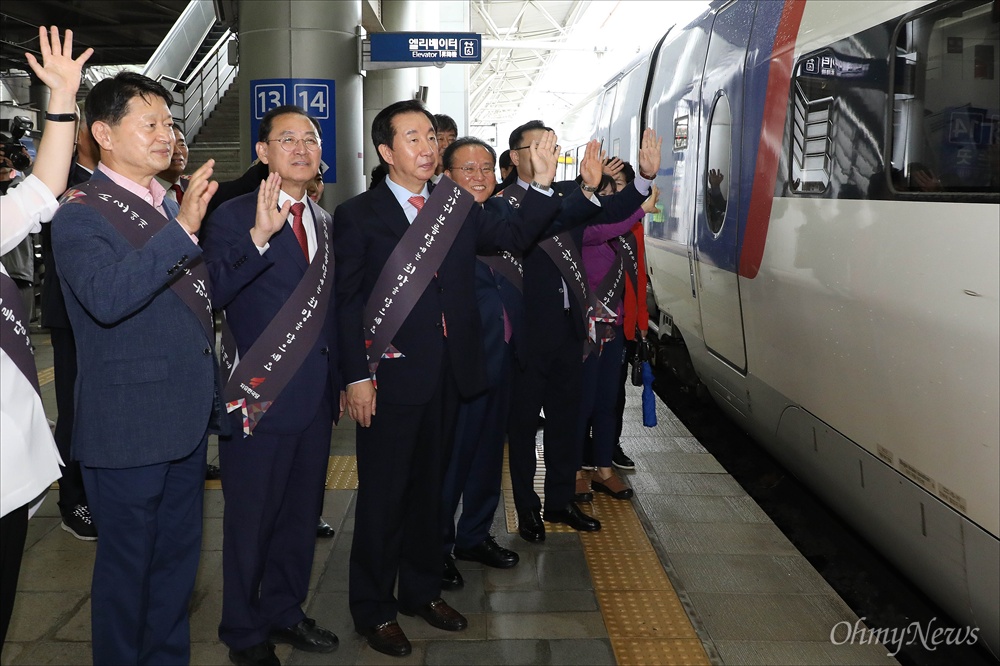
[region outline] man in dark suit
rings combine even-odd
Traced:
[[[224,310],[232,345],[223,331],[223,371],[232,368],[223,395],[231,414],[233,436],[219,440],[220,462],[225,500],[223,560],[224,596],[219,636],[230,648],[230,659],[237,664],[277,664],[272,643],[280,642],[310,652],[332,652],[338,637],[306,617],[302,609],[308,589],[333,424],[339,413],[340,381],[338,371],[333,292],[333,248],[330,216],[307,197],[306,186],[319,172],[321,140],[319,126],[298,106],[283,106],[269,111],[261,121],[256,149],[260,160],[271,172],[255,193],[242,195],[220,206],[207,221],[204,242],[206,258],[213,283],[213,305]]]
[[[545,413],[544,447],[546,472],[544,484],[546,521],[566,524],[579,531],[599,531],[600,522],[582,512],[573,500],[575,475],[581,464],[582,444],[575,436],[579,414],[584,344],[589,334],[588,303],[580,303],[580,290],[540,244],[524,253],[524,299],[526,327],[525,343],[514,374],[509,436],[509,462],[520,536],[531,543],[545,539],[541,501],[534,489],[536,425],[541,407]],[[599,197],[602,213],[589,223],[611,223],[626,219],[639,208],[646,197],[659,164],[660,145],[651,129],[645,130],[639,162],[641,175],[627,188],[613,197]],[[536,120],[516,128],[510,137],[510,149],[518,180],[503,192],[508,197],[512,187],[523,191],[534,176],[532,162],[523,158],[523,151],[549,129]],[[593,195],[601,179],[604,155],[599,153],[596,141],[591,141],[581,162],[582,187],[571,181],[555,184],[556,191],[566,192],[581,189]],[[559,217],[565,228],[564,245],[575,246],[577,254],[582,246],[583,229],[575,215],[565,211]],[[580,264],[579,273],[587,279]]]
[[[66,308],[52,248],[50,225],[43,225],[41,234],[44,275],[41,297],[41,325],[49,328],[53,354],[54,382],[58,415],[54,436],[64,465],[59,483],[59,507],[62,518],[61,527],[78,539],[92,541],[98,537],[90,512],[79,462],[71,457],[71,447],[74,416],[74,389],[77,373],[75,341]],[[68,178],[68,186],[73,187],[89,180],[96,169],[100,158],[99,149],[90,131],[90,127],[81,111],[78,120],[75,160]]]
[[[557,203],[547,193],[558,160],[554,135],[542,137],[529,152],[536,165],[536,184],[525,196],[530,213],[516,223],[486,214],[467,194],[447,179],[431,193],[427,185],[438,159],[434,119],[419,102],[402,101],[383,109],[373,121],[372,140],[389,175],[380,185],[340,205],[335,212],[339,330],[349,412],[357,424],[358,490],[355,529],[351,555],[349,604],[355,625],[375,650],[398,657],[410,653],[411,646],[395,620],[398,612],[417,614],[439,629],[458,631],[468,626],[465,618],[440,599],[441,571],[440,483],[459,396],[472,396],[487,387],[474,285],[475,253],[522,248],[531,243],[557,209]],[[398,575],[398,605],[392,592]]]
[[[475,561],[497,568],[511,568],[519,562],[517,553],[499,545],[490,532],[501,493],[501,477],[513,358],[523,334],[523,309],[519,261],[512,254],[479,257],[476,263],[475,288],[482,330],[488,381],[487,390],[460,402],[453,445],[443,483],[444,566],[441,585],[445,589],[459,589],[464,583],[454,559]],[[453,142],[442,154],[443,173],[473,195],[477,204],[496,210],[498,215],[514,215],[514,209],[505,199],[492,197],[496,182],[495,169],[496,157],[493,148],[475,137],[464,137]],[[462,504],[461,516],[456,525],[455,514],[460,500]]]
[[[222,417],[207,280],[200,248],[193,239],[215,186],[210,181],[212,161],[195,172],[182,208],[163,200],[164,192],[152,177],[169,163],[173,142],[170,93],[149,78],[133,73],[123,73],[98,83],[87,96],[86,115],[103,158],[92,180],[68,192],[52,224],[52,242],[77,349],[78,371],[72,454],[81,464],[91,511],[100,532],[91,593],[93,662],[104,664],[187,664],[190,660],[189,605],[199,561],[207,435]]]

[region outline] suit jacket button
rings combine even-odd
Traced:
[[[207,355],[211,355],[212,351],[210,348],[207,348],[203,349],[203,354],[207,356]]]
[[[564,289],[563,288],[559,288],[557,292],[561,294],[564,293]]]
[[[321,347],[320,353],[323,355],[327,355],[329,350],[328,349],[327,347],[323,347],[322,349]]]

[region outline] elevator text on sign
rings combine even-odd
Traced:
[[[459,63],[477,63],[481,61],[481,35],[477,33],[456,33],[422,32],[392,33],[385,32],[369,34],[371,50],[369,59],[373,62],[406,62],[425,61]]]
[[[324,79],[261,79],[251,81],[250,89],[252,114],[250,139],[252,147],[256,144],[258,131],[261,121],[268,111],[283,105],[295,105],[304,109],[319,125],[322,141],[322,159],[330,167],[324,174],[324,183],[336,183],[336,142],[335,81]]]

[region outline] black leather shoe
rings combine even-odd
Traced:
[[[381,653],[391,656],[401,657],[409,655],[412,649],[411,644],[396,621],[387,621],[363,631],[359,631],[366,639],[371,648]]]
[[[338,645],[338,638],[333,632],[317,626],[315,620],[309,618],[305,618],[297,624],[291,627],[280,629],[272,629],[269,638],[271,642],[276,643],[290,644],[295,648],[303,651],[325,653],[333,651]]]
[[[317,538],[331,538],[335,536],[335,530],[322,518],[320,518],[318,523],[317,530]]]
[[[441,587],[445,590],[454,590],[461,589],[464,585],[464,580],[455,563],[455,558],[450,555],[445,557],[444,562]]]
[[[537,508],[524,511],[518,511],[519,534],[524,540],[534,543],[545,541],[545,534],[544,525],[541,519],[540,511]]]
[[[280,661],[274,651],[274,645],[265,642],[242,650],[229,650],[229,660],[234,664],[238,666],[281,666]]]
[[[467,619],[457,611],[452,608],[442,599],[438,598],[416,609],[410,610],[399,609],[402,614],[409,616],[415,615],[422,618],[432,626],[447,631],[461,631],[468,627]]]
[[[557,510],[546,510],[544,513],[544,520],[550,522],[567,524],[572,528],[579,531],[599,531],[601,526],[599,521],[585,514],[577,507],[575,503],[570,502],[565,509]]]
[[[490,536],[484,541],[469,549],[463,549],[455,548],[455,558],[467,561],[475,561],[491,567],[503,569],[514,567],[520,559],[517,553],[499,546],[494,537]]]

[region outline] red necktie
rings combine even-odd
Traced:
[[[421,211],[425,203],[425,198],[419,194],[408,198],[408,202],[412,205],[419,211]],[[444,337],[447,337],[447,326],[444,314],[442,311],[442,328]],[[437,277],[437,273],[435,273],[435,277]]]
[[[182,203],[184,192],[179,183],[175,183],[170,188],[175,194],[178,205]]]
[[[293,216],[292,228],[308,263],[309,257],[308,242],[303,222],[303,214],[305,207],[304,203],[296,202],[291,207],[291,212]]]

